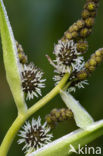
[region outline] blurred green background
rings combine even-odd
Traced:
[[[49,64],[44,54],[48,54],[53,58],[52,50],[53,52],[54,43],[57,43],[57,40],[61,38],[63,34],[72,23],[79,19],[83,4],[84,4],[85,0],[53,0],[11,0],[9,1],[5,0],[5,3],[7,10],[16,39],[23,45],[25,51],[28,56],[29,60],[33,62],[38,66],[44,70],[47,81],[46,84],[47,88],[43,90],[43,95],[44,95],[53,88],[54,84],[52,80],[53,74],[53,68]],[[99,66],[89,79],[89,84],[91,85],[85,87],[85,89],[78,90],[74,95],[80,102],[89,112],[93,116],[96,121],[103,118],[103,65]],[[17,114],[17,112],[12,95],[11,93],[5,77],[5,73],[3,61],[2,50],[0,43],[0,143],[4,136],[10,125],[11,125]],[[89,43],[89,47],[88,54],[86,54],[86,58],[89,58],[90,54],[94,52],[97,48],[103,47],[103,1],[101,1],[95,26],[92,35],[88,39]],[[51,109],[55,107],[58,108],[62,108],[64,105],[62,101],[59,96],[58,96],[49,103],[34,115],[36,119],[40,115],[44,119],[45,115],[49,113]],[[73,130],[76,129],[75,123],[73,121],[70,121],[59,124],[53,132],[54,136],[54,139],[64,135]],[[8,156],[22,156],[24,155],[21,149],[23,147],[19,145],[18,146],[17,141],[18,137],[17,136],[9,152]],[[90,144],[90,146],[103,146],[103,136]],[[29,105],[30,106],[38,100],[34,99]]]

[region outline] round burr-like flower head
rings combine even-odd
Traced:
[[[24,126],[21,128],[24,129],[20,131],[19,136],[22,137],[22,138],[18,140],[18,144],[24,143],[25,144],[23,148],[23,150],[26,150],[26,152],[31,151],[29,150],[33,151],[38,149],[42,147],[50,142],[51,142],[51,138],[53,137],[52,134],[49,134],[50,129],[51,128],[47,127],[47,123],[45,121],[44,125],[41,125],[41,118],[39,117],[37,121],[33,119],[32,120],[31,124],[30,122],[26,122]]]
[[[76,55],[75,57],[76,50],[76,46],[72,40],[70,41],[63,42],[60,40],[59,42],[58,40],[58,44],[55,46],[54,53],[57,57],[58,56],[60,61],[65,65],[69,65],[70,67],[71,61],[72,59],[77,57]]]
[[[59,43],[55,46],[54,53],[56,55],[56,59],[55,61],[57,64],[57,69],[58,71],[63,73],[70,72],[72,67],[73,72],[76,68],[76,71],[77,69],[78,71],[81,66],[82,60],[83,62],[83,57],[79,56],[80,54],[77,50],[77,46],[73,41],[73,40],[68,41],[68,40],[64,42],[62,42],[61,40],[57,42]]]
[[[24,67],[22,73],[22,84],[23,90],[27,95],[27,99],[33,99],[34,96],[38,97],[38,95],[41,95],[41,88],[44,88],[45,86],[44,82],[45,80],[46,79],[42,79],[43,74],[44,73],[39,70],[41,69],[39,69],[35,66],[32,64],[28,64],[30,65],[24,65]]]

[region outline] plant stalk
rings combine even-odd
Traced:
[[[67,74],[65,74],[63,78],[55,88],[50,91],[47,95],[40,100],[30,108],[28,109],[26,113],[22,114],[18,114],[18,117],[17,117],[12,125],[9,129],[0,147],[0,156],[7,156],[7,154],[14,139],[18,131],[23,124],[31,115],[37,111],[52,99],[57,95],[64,86],[68,79],[70,75],[68,72]]]

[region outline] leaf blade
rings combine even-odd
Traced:
[[[93,119],[89,113],[82,107],[78,101],[73,98],[73,96],[72,96],[68,93],[65,91],[61,91],[61,93],[60,94],[62,99],[68,108],[71,109],[74,115],[74,118],[78,127],[83,129],[88,128],[86,127],[90,125],[94,122]]]
[[[18,60],[16,44],[12,29],[9,21],[5,7],[2,0],[0,0],[0,29],[2,42],[3,50],[3,54],[4,62],[6,73],[7,80],[9,85],[14,98],[14,100],[16,104],[19,111],[20,112],[25,112],[26,108],[26,106],[24,98],[24,94],[22,90],[21,83],[21,79],[19,67],[21,67],[18,65],[20,65]]]

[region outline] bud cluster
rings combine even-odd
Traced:
[[[103,60],[103,48],[99,48],[101,49],[98,49],[95,53],[91,55],[90,59],[85,63],[85,69],[77,73],[77,76],[78,80],[83,80],[87,78],[96,68],[98,64],[100,64]]]
[[[103,63],[103,48],[99,48],[101,49],[98,49],[95,53],[91,55],[90,59],[84,64],[84,66],[83,70],[80,71],[76,73],[73,73],[71,76],[71,81],[72,79],[70,87],[68,90],[70,92],[75,91],[77,86],[77,88],[84,88],[84,85],[87,85],[88,83],[86,79],[87,79],[89,75],[91,75],[92,72],[96,69],[97,65],[99,65],[102,61]]]
[[[54,109],[49,113],[51,114],[48,114],[45,118],[46,121],[48,125],[52,128],[54,128],[58,122],[60,122],[71,119],[72,117],[73,119],[73,114],[71,110],[67,108],[57,109],[56,108]]]
[[[17,50],[20,63],[23,64],[27,64],[28,63],[28,59],[24,52],[24,51],[21,44],[20,44],[16,41]]]
[[[80,19],[71,26],[69,28],[64,34],[63,38],[62,39],[64,42],[66,39],[70,40],[74,40],[77,44],[78,42],[78,47],[81,47],[80,50],[82,53],[86,51],[87,51],[88,47],[88,43],[86,42],[85,41],[86,38],[90,35],[92,31],[92,27],[94,26],[94,23],[97,11],[99,0],[86,0],[86,4],[85,4],[81,15],[81,19]]]
[[[35,120],[33,117],[31,124],[29,121],[25,123],[25,124],[20,131],[18,135],[18,136],[22,137],[18,140],[18,144],[20,144],[24,143],[24,147],[21,149],[23,150],[27,151],[25,152],[27,153],[31,151],[32,153],[35,149],[36,150],[44,146],[50,142],[51,142],[52,136],[53,138],[52,134],[49,134],[50,130],[49,126],[48,128],[46,121],[42,126],[41,122],[41,118],[39,116],[38,120]]]

